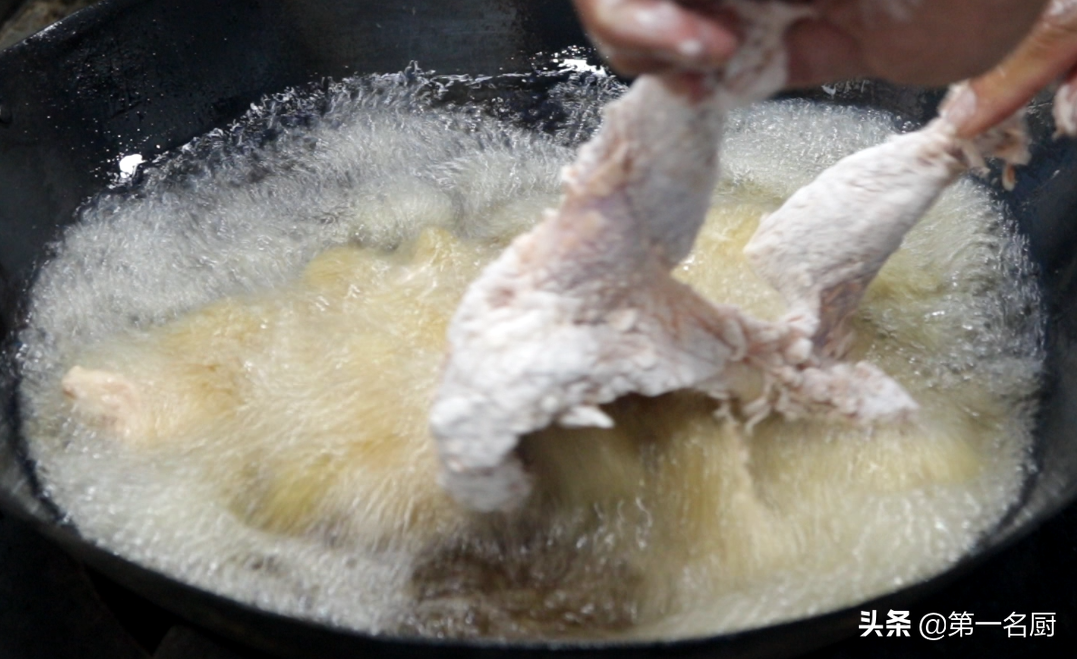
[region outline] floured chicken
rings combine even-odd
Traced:
[[[430,418],[443,464],[443,480],[452,495],[473,509],[490,510],[514,507],[529,493],[528,477],[514,452],[521,435],[550,425],[608,427],[612,423],[597,407],[629,392],[652,396],[687,387],[703,391],[754,423],[774,410],[790,418],[820,411],[863,421],[905,418],[917,405],[898,384],[872,365],[834,363],[813,349],[811,323],[762,322],[734,307],[713,304],[671,278],[669,271],[687,254],[704,217],[715,181],[723,122],[730,109],[770,96],[785,82],[785,62],[781,40],[787,26],[805,13],[782,3],[735,3],[728,3],[743,17],[746,31],[743,48],[719,76],[641,76],[624,97],[608,107],[605,125],[563,174],[564,194],[561,207],[530,233],[516,240],[468,291],[449,329],[450,357]]]
[[[944,189],[973,166],[983,166],[982,153],[1002,156],[1009,165],[1028,163],[1028,140],[1019,116],[1013,118],[974,141],[959,139],[955,126],[945,118],[937,119],[922,130],[903,135],[845,158],[795,194],[777,211],[764,218],[745,251],[755,270],[781,293],[789,308],[787,320],[812,336],[816,348],[831,356],[843,357],[849,338],[843,323],[858,305],[868,284],[872,281],[888,258],[899,248],[905,235],[932,205]]]
[[[562,206],[531,233],[517,240],[468,292],[450,328],[451,355],[431,417],[431,430],[438,440],[446,487],[459,501],[479,510],[511,508],[527,495],[531,484],[514,453],[519,437],[549,424],[608,427],[612,422],[595,407],[628,393],[656,395],[682,388],[697,389],[724,403],[721,412],[741,417],[750,427],[774,410],[789,418],[821,413],[867,423],[907,418],[918,405],[898,384],[872,365],[842,363],[851,339],[845,321],[856,308],[866,288],[909,231],[949,184],[991,155],[1005,159],[1004,185],[1013,187],[1013,165],[1027,163],[1029,153],[1020,111],[963,134],[960,122],[945,115],[923,129],[849,157],[793,196],[781,209],[765,218],[745,251],[756,271],[782,294],[789,311],[779,323],[762,323],[734,307],[713,304],[673,281],[668,273],[690,249],[713,186],[723,118],[731,107],[757,100],[779,89],[784,79],[783,32],[801,13],[780,4],[730,3],[748,31],[740,51],[717,77],[642,76],[624,98],[608,107],[605,126],[565,172]],[[1065,85],[1058,96],[1059,130],[1068,132],[1069,92]],[[1066,3],[1054,2],[1039,27],[1052,16],[1076,14]]]
[[[904,236],[951,182],[971,168],[982,169],[984,156],[996,156],[1005,162],[1001,181],[1008,190],[1015,186],[1015,165],[1026,164],[1030,157],[1022,110],[1040,90],[1062,77],[1054,96],[1053,113],[1057,136],[1077,137],[1077,4],[1069,0],[1052,0],[1031,32],[1006,60],[980,77],[955,85],[942,105],[942,116],[921,130],[847,157],[790,198],[779,211],[764,218],[745,251],[755,270],[781,293],[790,308],[789,320],[803,325],[819,348],[832,355],[841,355],[849,339],[843,324],[887,258],[899,248]]]

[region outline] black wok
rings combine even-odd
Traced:
[[[441,74],[527,71],[533,55],[585,43],[567,0],[417,0],[395,3],[353,0],[107,0],[4,52],[0,52],[0,321],[4,344],[0,397],[0,509],[24,519],[78,559],[164,607],[213,632],[283,656],[446,655],[554,654],[564,656],[786,656],[856,632],[860,610],[898,608],[981,564],[984,558],[1023,536],[1073,500],[1077,489],[1077,306],[1072,301],[1077,271],[1077,145],[1051,141],[1044,117],[1033,115],[1038,139],[1032,166],[1023,170],[1016,191],[1000,196],[1011,208],[1039,266],[1049,324],[1047,330],[1048,372],[1036,434],[1036,472],[1019,502],[979,549],[947,574],[853,609],[739,634],[688,641],[609,646],[535,644],[526,646],[375,638],[263,612],[182,584],[93,546],[37,493],[32,467],[24,457],[16,392],[19,374],[12,358],[24,292],[62,226],[73,221],[78,205],[106,186],[120,154],[139,152],[148,159],[235,118],[263,94],[326,77],[401,70],[412,60]],[[931,115],[938,93],[866,84],[837,93],[810,92],[821,101],[876,105],[918,122]]]

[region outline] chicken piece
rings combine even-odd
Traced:
[[[843,322],[857,306],[865,289],[908,232],[950,183],[971,168],[982,167],[985,155],[1004,159],[1003,185],[1011,190],[1015,182],[1013,166],[1029,162],[1028,142],[1022,119],[1023,107],[1061,71],[1070,70],[1055,96],[1054,113],[1058,134],[1077,135],[1077,71],[1072,68],[1077,57],[1077,4],[1066,0],[1052,0],[1031,33],[1002,64],[982,76],[954,86],[941,108],[942,117],[922,129],[847,157],[792,196],[778,211],[765,218],[744,251],[756,271],[780,292],[791,310],[786,319],[812,335],[815,347],[830,356],[840,357],[850,340]]]
[[[150,419],[143,413],[144,403],[135,384],[120,374],[75,366],[64,375],[61,384],[63,393],[72,404],[76,413],[88,423],[120,438],[135,443],[143,441],[151,432]]]
[[[736,400],[749,425],[774,410],[792,418],[807,413],[827,412],[862,421],[904,417],[917,406],[898,384],[870,364],[840,364],[818,358],[807,333],[798,324],[764,322],[750,317],[735,307],[712,304],[672,278],[669,271],[688,253],[705,215],[718,171],[718,147],[727,110],[772,94],[783,84],[785,64],[781,40],[786,27],[806,10],[780,3],[729,3],[745,20],[744,46],[719,77],[685,74],[667,77],[641,76],[624,97],[607,107],[604,126],[563,173],[564,196],[560,207],[529,233],[517,239],[468,290],[448,330],[450,355],[429,419],[442,462],[442,482],[455,499],[478,511],[515,508],[531,490],[528,475],[514,451],[521,436],[549,425],[609,427],[613,422],[596,406],[632,392],[652,396],[678,389],[695,388],[727,404]]]
[[[815,348],[828,356],[841,358],[850,340],[843,321],[856,309],[866,288],[890,256],[899,248],[905,235],[935,202],[944,189],[972,167],[983,167],[983,154],[998,155],[1010,165],[1028,163],[1028,140],[1019,114],[973,140],[959,139],[956,127],[946,118],[937,119],[920,130],[897,137],[844,158],[789,198],[779,210],[765,217],[744,251],[755,271],[780,292],[789,308],[786,320],[812,337]]]

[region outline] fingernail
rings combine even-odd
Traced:
[[[679,42],[677,49],[679,54],[686,58],[693,60],[700,58],[704,53],[704,44],[698,39],[686,39]]]

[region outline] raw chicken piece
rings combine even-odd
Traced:
[[[957,138],[957,128],[943,116],[923,128],[846,157],[788,199],[780,209],[765,217],[744,251],[755,270],[781,293],[790,310],[785,319],[812,337],[816,348],[829,356],[842,357],[850,339],[843,321],[856,309],[868,284],[872,281],[888,258],[899,248],[905,235],[934,203],[943,190],[971,167],[983,167],[983,154],[996,155],[1007,160],[1007,173],[1012,177],[1012,165],[1028,163],[1028,143],[1020,114],[971,141]]]
[[[566,426],[609,426],[612,422],[597,406],[633,392],[652,396],[682,388],[696,388],[723,402],[727,411],[734,400],[750,425],[774,410],[790,417],[823,411],[861,421],[904,417],[917,406],[898,384],[870,364],[838,364],[819,358],[801,325],[758,321],[731,306],[712,304],[670,277],[670,270],[688,253],[705,215],[718,170],[717,151],[727,110],[772,94],[784,82],[783,32],[805,10],[780,3],[729,3],[743,16],[746,32],[742,49],[718,79],[700,76],[640,77],[624,97],[608,107],[604,126],[563,175],[564,199],[536,229],[521,237],[469,288],[449,329],[450,356],[430,417],[441,458],[443,484],[462,504],[483,511],[513,508],[530,492],[529,478],[514,451],[520,436],[556,422]]]

